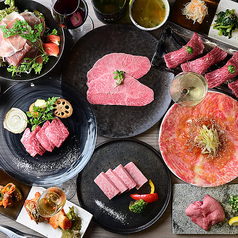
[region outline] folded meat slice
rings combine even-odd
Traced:
[[[69,135],[69,131],[67,129],[61,121],[60,119],[56,118],[51,123],[45,130],[45,134],[50,141],[57,147],[59,148],[68,136]]]
[[[204,74],[209,67],[225,59],[227,55],[227,53],[221,49],[216,46],[211,50],[211,51],[204,56],[195,60],[183,63],[182,65],[181,63],[181,67],[184,72],[188,72],[190,71],[195,72],[200,74]]]
[[[221,222],[225,219],[225,215],[224,211],[222,207],[218,201],[212,197],[208,195],[206,195],[203,200],[204,201],[196,201],[190,204],[185,211],[186,215],[189,216],[192,221],[203,229],[207,231],[209,229],[210,225],[214,225],[217,223]]]
[[[228,80],[233,78],[238,75],[238,52],[236,52],[227,62],[224,66],[220,68],[206,74],[205,75],[208,85],[209,88],[212,88],[220,85]]]
[[[140,82],[126,73],[122,84],[116,86],[116,81],[113,73],[109,73],[103,75],[97,79],[87,83],[88,87],[87,95],[87,99],[91,104],[112,105],[140,106],[144,106],[150,103],[154,100],[154,94],[153,90],[146,86],[140,83]]]
[[[39,132],[36,135],[37,138],[41,145],[48,151],[52,152],[52,151],[55,147],[55,145],[50,141],[46,135],[45,130],[50,124],[50,121],[46,121],[43,125]]]
[[[97,61],[94,65],[91,70],[87,72],[88,83],[95,79],[97,79],[103,75],[108,73],[112,73],[116,71],[116,70],[125,72],[136,79],[138,79],[145,75],[150,69],[151,68],[151,64],[148,58],[144,56],[137,56],[129,54],[121,53],[112,53],[104,56]]]
[[[19,35],[11,36],[7,38],[4,37],[3,34],[2,30],[0,30],[0,56],[3,57],[8,57],[23,49],[23,48],[26,43],[26,39],[23,38]],[[15,12],[13,12],[5,17],[0,23],[0,25],[7,26],[11,27],[17,18],[19,20],[24,20],[24,19],[19,13]]]
[[[194,57],[203,53],[204,47],[202,39],[199,37],[197,33],[194,33],[192,37],[186,45],[179,49],[179,50],[168,53],[164,55],[164,59],[168,68],[173,68],[185,62],[194,58]]]

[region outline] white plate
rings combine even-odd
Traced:
[[[216,14],[217,14],[221,11],[225,11],[228,9],[230,10],[235,9],[235,13],[238,17],[238,3],[235,2],[230,0],[221,0],[219,3],[209,31],[208,36],[212,38],[220,41],[233,46],[238,47],[238,30],[237,28],[234,32],[233,30],[232,37],[229,39],[228,37],[221,35],[223,36],[219,36],[218,33],[219,32],[217,29],[213,29],[213,27],[217,18]]]
[[[62,236],[62,232],[59,228],[55,229],[49,224],[46,222],[36,224],[35,221],[31,220],[29,215],[27,213],[25,208],[23,207],[21,211],[18,216],[16,221],[21,224],[49,238],[59,238]],[[66,201],[66,203],[64,207],[66,214],[69,210],[69,206],[70,207],[74,206],[76,214],[80,217],[82,221],[81,236],[82,237],[83,237],[86,231],[86,230],[90,223],[92,218],[92,214],[91,214],[85,210],[69,201]],[[40,192],[42,193],[45,189],[41,187],[35,187],[33,186],[30,191],[26,200],[34,198],[34,196],[36,192]]]

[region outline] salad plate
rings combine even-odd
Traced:
[[[81,93],[72,86],[57,79],[42,78],[33,82],[25,82],[19,83],[13,86],[1,95],[0,100],[0,145],[1,149],[0,154],[0,164],[3,170],[12,177],[21,182],[29,185],[48,186],[62,183],[70,179],[76,175],[82,170],[89,160],[93,152],[96,141],[96,121],[91,107]],[[20,140],[23,133],[19,134],[14,134],[3,128],[3,122],[6,114],[13,107],[18,108],[25,112],[29,110],[29,106],[38,99],[43,99],[47,100],[50,97],[58,97],[63,98],[69,101],[73,108],[73,113],[70,117],[62,119],[63,123],[69,131],[69,135],[60,148],[56,148],[51,152],[47,152],[40,156],[31,157],[26,151]]]
[[[56,29],[57,33],[60,37],[59,53],[58,57],[51,56],[49,57],[49,61],[45,64],[44,64],[40,73],[41,74],[35,74],[32,69],[31,73],[21,73],[20,75],[16,75],[12,76],[12,73],[7,71],[7,67],[0,67],[0,76],[1,78],[6,80],[18,82],[31,81],[39,78],[45,75],[51,71],[57,65],[60,60],[64,50],[65,42],[65,35],[63,30],[54,20],[49,9],[41,4],[37,2],[30,0],[15,0],[15,6],[18,8],[19,12],[24,12],[25,10],[32,11],[36,10],[40,12],[44,15],[45,19],[46,26],[51,30]],[[3,9],[10,6],[4,4],[3,0],[1,3],[0,1],[0,9]]]
[[[79,201],[83,208],[90,212],[93,216],[93,220],[103,228],[114,233],[127,234],[139,232],[149,227],[159,220],[166,210],[171,197],[172,187],[171,178],[168,169],[164,163],[159,152],[147,144],[138,140],[130,139],[117,139],[115,140],[105,142],[97,146],[92,157],[81,173],[79,173],[77,181],[77,193]],[[141,194],[146,193],[150,193],[150,187],[147,181],[139,190],[133,189],[116,196],[110,200],[106,196],[93,180],[102,172],[106,172],[109,168],[113,169],[120,164],[125,165],[130,162],[133,162],[137,166],[147,179],[149,179],[155,184],[155,192],[157,192],[159,196],[159,200],[153,203],[148,204],[144,212],[140,214],[131,212],[129,209],[129,205],[132,200],[129,194],[137,193]]]
[[[146,56],[151,60],[158,43],[158,40],[148,32],[144,32],[132,25],[122,24],[115,24],[113,25],[106,25],[95,29],[88,33],[78,41],[69,54],[67,58],[67,63],[64,67],[62,73],[62,80],[73,84],[86,98],[87,90],[87,72],[92,68],[96,61],[105,55],[111,53],[125,53],[135,55]],[[152,67],[146,75],[139,79],[140,82],[153,90],[155,96],[153,102],[143,107],[138,107],[111,105],[91,105],[97,119],[98,134],[110,138],[126,138],[134,136],[144,132],[156,124],[161,118],[169,106],[171,101],[168,88],[173,77],[172,73],[161,71],[157,67]]]

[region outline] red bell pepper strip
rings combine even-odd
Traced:
[[[154,193],[150,194],[130,194],[131,198],[135,200],[139,200],[141,199],[148,203],[154,202],[158,200],[159,198],[158,194],[157,193]]]

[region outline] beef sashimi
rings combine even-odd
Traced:
[[[11,36],[7,38],[4,37],[3,34],[2,30],[0,30],[0,56],[3,57],[8,57],[23,49],[23,48],[26,43],[26,39],[25,39],[18,35],[12,36]],[[19,14],[15,12],[13,12],[5,17],[0,23],[0,25],[6,25],[4,26],[12,25],[13,23],[16,19],[20,20],[24,20],[24,18]]]
[[[228,80],[233,78],[238,75],[238,52],[236,52],[227,62],[224,66],[220,68],[206,74],[205,75],[208,85],[209,88],[213,88],[220,85]]]
[[[69,135],[69,131],[67,129],[61,121],[60,119],[56,118],[51,123],[45,130],[45,134],[50,141],[57,147],[59,148],[68,136]]]
[[[192,221],[203,229],[207,231],[211,225],[215,225],[217,223],[221,222],[225,219],[225,215],[224,211],[222,207],[218,201],[212,197],[208,195],[206,195],[203,200],[204,201],[196,201],[190,204],[185,211],[186,215],[189,216]]]
[[[182,65],[181,63],[181,67],[184,72],[188,72],[190,71],[195,72],[200,74],[204,74],[210,66],[215,64],[225,59],[227,55],[227,53],[221,49],[216,46],[208,53],[204,56],[195,60],[183,63]]]
[[[113,73],[109,73],[103,75],[97,79],[95,79],[88,83],[87,99],[91,104],[114,105],[138,106],[144,106],[150,103],[154,100],[154,94],[153,90],[146,86],[142,84],[137,80],[126,73],[123,83],[117,86],[116,85],[116,81]]]
[[[187,61],[192,59],[196,56],[202,54],[205,47],[204,47],[202,39],[199,37],[197,33],[194,33],[192,37],[188,43],[180,49],[176,51],[171,52],[164,55],[164,59],[168,68],[173,68]]]
[[[125,72],[129,75],[137,79],[141,78],[143,76],[150,70],[151,66],[151,64],[148,58],[143,56],[135,56],[130,54],[120,53],[112,53],[106,55],[100,59],[96,62],[91,70],[87,72],[88,83],[95,79],[97,79],[103,75],[106,74],[115,72],[116,70]]]
[[[238,96],[238,80],[237,80],[233,81],[233,82],[228,84],[228,86],[232,91],[235,95],[237,98]]]
[[[50,141],[46,135],[45,130],[50,124],[50,121],[46,121],[43,125],[39,132],[36,135],[37,138],[41,145],[48,151],[52,152],[52,151],[55,147],[55,145]]]

